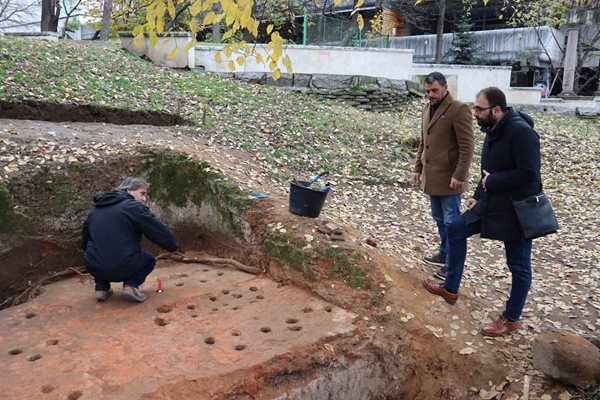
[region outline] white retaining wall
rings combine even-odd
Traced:
[[[426,75],[433,71],[437,71],[443,73],[447,78],[450,92],[456,98],[462,101],[469,102],[474,102],[476,94],[483,88],[491,86],[495,86],[499,88],[505,93],[510,104],[539,104],[541,96],[541,88],[527,87],[519,88],[510,86],[511,74],[511,67],[497,66],[475,66],[463,65],[433,64],[412,64],[413,80],[423,82]]]
[[[284,54],[288,55],[292,63],[293,73],[348,75],[358,75],[396,79],[410,79],[411,75],[410,71],[412,62],[413,50],[383,49],[372,49],[320,46],[284,46]],[[221,63],[215,62],[215,53],[221,50],[222,46],[196,46],[196,66],[212,72],[231,72],[226,64],[231,59],[236,59],[240,54],[232,54],[229,59],[221,52]],[[256,63],[252,57],[248,57],[242,66],[236,65],[236,72],[270,72],[268,64]],[[266,60],[264,45],[257,45],[255,50]],[[283,67],[281,72],[286,72]]]
[[[192,38],[191,33],[183,32],[177,32],[171,33],[169,37],[159,37],[158,42],[155,46],[151,46],[147,35],[143,44],[139,48],[134,44],[134,38],[130,32],[119,32],[122,47],[132,53],[138,56],[145,56],[158,65],[174,68],[195,68],[195,51],[193,46],[189,51],[185,52],[185,47]],[[168,55],[174,47],[178,49],[176,56],[172,60],[168,59]]]
[[[520,88],[510,87],[511,68],[499,66],[478,66],[437,64],[413,64],[413,50],[332,47],[324,46],[284,46],[284,50],[291,60],[294,74],[358,75],[401,80],[413,80],[422,82],[425,76],[435,70],[447,75],[450,91],[454,97],[466,102],[474,102],[476,93],[484,87],[496,86],[505,92],[509,103],[514,104],[540,104],[541,92],[540,88]],[[159,44],[150,47],[148,37],[142,48],[135,48],[131,34],[120,33],[122,44],[124,48],[140,56],[145,55],[158,64],[171,67],[201,68],[210,72],[230,72],[227,61],[236,59],[240,54],[234,53],[228,58],[221,52],[221,64],[215,61],[216,52],[222,50],[222,46],[213,46],[199,45],[187,52],[182,51],[191,38],[190,33],[179,33],[169,38],[159,38]],[[259,72],[270,72],[267,64],[256,63],[254,57],[247,57],[243,66],[236,65],[236,72],[248,73]],[[181,49],[174,60],[167,60],[167,54],[175,47]],[[266,59],[264,45],[257,45],[255,51],[259,53]]]

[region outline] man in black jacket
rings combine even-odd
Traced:
[[[145,204],[147,198],[148,182],[141,178],[128,177],[114,191],[99,193],[94,196],[94,205],[84,224],[82,232],[82,248],[85,252],[85,266],[95,280],[96,301],[105,301],[112,293],[109,282],[123,282],[122,294],[131,301],[144,302],[147,296],[139,292],[139,287],[153,270],[156,260],[154,256],[141,248],[142,234],[159,246],[171,252],[176,251],[179,245],[169,227],[152,213]]]
[[[532,241],[523,239],[521,229],[512,205],[512,200],[520,200],[541,192],[541,162],[539,138],[533,127],[533,121],[528,115],[516,112],[507,106],[506,97],[500,89],[491,86],[480,91],[477,95],[474,110],[475,118],[485,134],[481,160],[481,179],[473,197],[466,200],[467,211],[455,220],[448,228],[449,257],[448,266],[448,273],[444,283],[439,284],[429,279],[423,281],[424,286],[430,293],[443,297],[449,304],[454,304],[459,297],[458,292],[463,272],[467,249],[467,238],[479,232],[481,237],[503,241],[508,267],[512,275],[511,292],[504,311],[497,320],[483,326],[480,333],[489,336],[501,336],[520,328],[519,321],[531,283],[531,257]]]

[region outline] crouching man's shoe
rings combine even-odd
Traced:
[[[452,305],[455,304],[459,296],[459,293],[451,293],[445,288],[443,283],[438,283],[429,279],[426,279],[422,281],[423,286],[431,293],[435,295],[440,296],[447,302]]]
[[[112,289],[110,289],[106,291],[98,290],[95,291],[95,297],[96,301],[101,302],[106,301],[113,293]]]
[[[499,337],[512,332],[520,328],[522,323],[519,321],[511,321],[502,315],[496,320],[483,326],[481,329],[481,333],[485,336]]]
[[[147,298],[147,296],[141,293],[138,288],[135,288],[130,286],[124,285],[123,288],[122,292],[123,296],[124,296],[131,301],[136,302],[144,302]]]

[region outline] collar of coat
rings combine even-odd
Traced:
[[[425,119],[425,123],[429,128],[437,122],[450,106],[453,100],[453,98],[449,91],[446,96],[442,100],[440,104],[432,118],[430,116],[430,109],[431,105],[430,104],[426,106],[426,112],[424,112]]]

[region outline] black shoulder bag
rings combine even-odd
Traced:
[[[524,199],[512,202],[515,211],[521,227],[524,239],[533,239],[557,232],[559,226],[552,207],[544,191]]]

